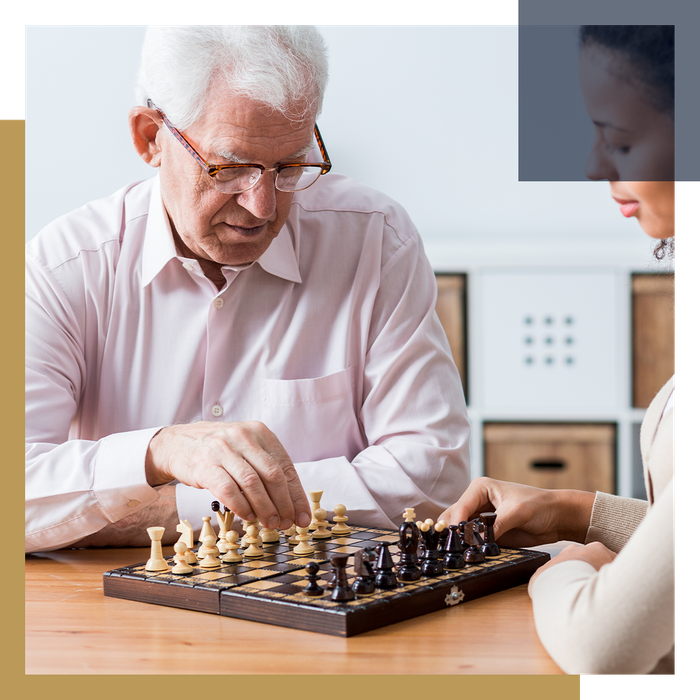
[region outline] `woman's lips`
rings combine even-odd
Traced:
[[[639,202],[630,200],[624,200],[613,197],[613,198],[620,206],[620,210],[624,217],[632,217],[639,207]]]

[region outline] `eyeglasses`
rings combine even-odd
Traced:
[[[278,190],[285,192],[294,192],[307,189],[315,183],[321,175],[328,173],[332,166],[318,127],[314,126],[314,134],[323,159],[323,163],[291,163],[268,168],[256,163],[213,165],[204,160],[182,134],[172,125],[163,112],[149,100],[148,105],[157,111],[167,128],[214,181],[217,190],[229,194],[241,193],[253,188],[266,170],[275,172],[275,185]]]

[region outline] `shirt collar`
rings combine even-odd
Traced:
[[[178,252],[175,246],[169,222],[162,201],[159,175],[153,181],[143,249],[142,270],[142,287],[148,286],[170,260],[178,258]],[[297,255],[291,233],[286,222],[278,235],[256,262],[268,273],[295,283],[302,283]]]

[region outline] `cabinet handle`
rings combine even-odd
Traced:
[[[531,468],[536,469],[541,469],[562,470],[566,468],[566,462],[559,460],[545,460],[533,460],[530,464]]]

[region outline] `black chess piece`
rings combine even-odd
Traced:
[[[475,527],[478,526],[478,520],[473,520],[468,522],[460,523],[462,530],[462,540],[465,548],[464,555],[465,562],[470,563],[479,563],[485,561],[485,555],[475,541]],[[479,544],[483,544],[482,540]]]
[[[463,547],[461,542],[458,525],[450,525],[445,547],[444,568],[448,570],[456,570],[464,568],[465,564]]]
[[[438,555],[441,559],[445,556],[446,550],[446,544],[449,533],[448,528],[444,528],[439,534],[438,547]]]
[[[440,531],[435,530],[432,525],[423,524],[420,529],[421,540],[423,547],[423,555],[421,563],[421,569],[423,576],[430,577],[438,576],[444,574],[444,567],[438,556],[438,547]]]
[[[375,580],[376,587],[382,589],[392,589],[397,587],[398,583],[394,569],[393,559],[391,555],[389,542],[381,542],[377,547],[377,554],[378,552]]]
[[[330,556],[330,561],[333,567],[334,573],[334,582],[331,597],[332,601],[341,602],[355,599],[355,595],[347,579],[346,566],[349,554],[341,554],[335,553]]]
[[[319,564],[314,561],[306,563],[305,569],[307,573],[306,580],[307,578],[308,583],[302,591],[303,594],[310,596],[321,596],[324,592],[323,588],[317,583],[318,578]]]
[[[397,573],[397,579],[401,581],[415,581],[420,579],[422,575],[421,569],[418,565],[418,560],[417,551],[420,539],[419,529],[414,521],[406,521],[399,527],[399,539],[398,546],[401,553]]]
[[[480,518],[483,523],[485,528],[484,537],[484,543],[481,549],[486,557],[492,557],[500,555],[500,549],[495,540],[494,531],[494,525],[497,517],[495,512],[489,512],[487,513],[481,513]]]
[[[355,580],[352,585],[352,589],[356,595],[369,595],[375,591],[375,576],[372,563],[375,559],[375,553],[372,547],[368,547],[354,553],[354,566]]]

